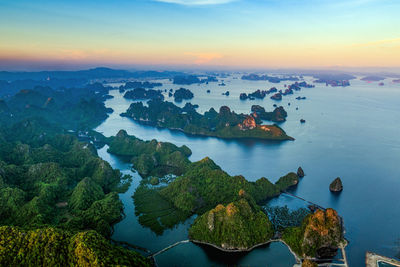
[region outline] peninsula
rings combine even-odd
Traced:
[[[178,130],[188,134],[195,135],[208,136],[231,139],[241,138],[273,140],[295,140],[287,135],[283,129],[276,125],[260,125],[261,121],[257,116],[241,114],[236,113],[226,106],[222,106],[218,112],[212,108],[203,114],[198,113],[194,108],[181,108],[170,102],[157,100],[151,100],[146,107],[142,102],[132,103],[126,112],[120,115],[131,118],[139,123],[162,128],[167,128],[173,130]]]

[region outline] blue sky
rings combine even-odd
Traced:
[[[350,0],[346,1],[308,0],[304,1],[286,0],[232,0],[113,0],[84,1],[10,0],[1,0],[0,5],[0,33],[2,37],[0,44],[0,59],[9,62],[61,62],[101,64],[106,63],[131,65],[196,65],[274,67],[363,66],[395,66],[400,58],[400,19],[398,15],[400,8],[400,1],[388,0]]]

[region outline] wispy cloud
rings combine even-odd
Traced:
[[[71,49],[61,49],[58,53],[58,58],[62,59],[77,60],[82,60],[90,58],[97,58],[109,55],[117,55],[117,53],[112,53],[110,50],[106,49],[95,49],[91,50]]]
[[[396,44],[400,42],[400,38],[394,38],[392,39],[387,39],[374,41],[362,43],[353,44],[352,46],[357,47],[365,47],[376,46],[385,45]]]
[[[351,7],[361,6],[373,2],[377,0],[343,0],[345,1],[340,0],[338,1],[333,1],[331,2],[329,1],[330,6],[333,7],[348,7],[353,6]]]
[[[214,5],[230,3],[236,0],[155,0],[155,1],[168,3],[186,5],[190,6],[195,5]]]
[[[195,58],[194,61],[195,64],[203,64],[208,63],[216,59],[219,59],[223,57],[221,54],[215,53],[200,53],[186,52],[185,55],[191,56]]]

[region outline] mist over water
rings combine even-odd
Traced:
[[[145,140],[154,139],[171,142],[179,146],[185,144],[192,150],[193,154],[190,159],[196,161],[208,156],[231,175],[241,174],[252,181],[264,176],[274,182],[281,176],[302,166],[306,174],[293,193],[322,206],[335,208],[344,219],[346,231],[345,237],[350,241],[346,249],[350,266],[364,266],[365,251],[371,251],[391,257],[396,255],[395,242],[400,236],[400,203],[399,199],[400,181],[400,105],[400,84],[392,84],[389,79],[384,81],[385,86],[380,86],[376,83],[366,83],[359,80],[351,80],[351,87],[338,87],[334,88],[319,84],[314,88],[304,88],[293,95],[284,96],[282,101],[278,102],[271,100],[267,96],[264,100],[244,101],[239,100],[239,94],[243,92],[249,93],[259,89],[265,90],[275,86],[279,89],[284,89],[284,83],[274,84],[263,81],[243,81],[234,76],[224,79],[226,86],[219,86],[215,83],[185,86],[177,86],[166,80],[162,80],[163,86],[159,89],[176,89],[183,87],[190,89],[196,96],[188,102],[199,105],[198,111],[202,113],[212,107],[218,110],[222,105],[226,105],[236,112],[250,113],[251,105],[259,104],[269,111],[273,110],[273,104],[282,105],[288,112],[287,122],[279,124],[296,141],[275,142],[255,140],[225,140],[208,137],[196,137],[173,131],[140,125],[130,119],[118,116],[126,110],[132,101],[124,99],[117,89],[110,93],[115,97],[106,101],[106,106],[114,109],[114,113],[103,123],[96,130],[107,136],[115,135],[120,129],[124,129],[130,134]],[[228,255],[222,257],[220,252],[189,243],[180,245],[156,257],[159,266],[176,265],[225,265],[230,264],[258,266],[293,266],[294,258],[283,244],[275,243],[236,257]],[[115,226],[114,239],[126,241],[150,249],[153,253],[178,241],[187,239],[187,230],[194,218],[189,220],[173,229],[165,231],[162,236],[156,236],[150,229],[141,227],[135,215],[132,196],[141,179],[137,173],[132,174],[130,170],[131,165],[107,153],[107,146],[98,151],[100,156],[111,163],[113,167],[134,175],[133,183],[128,192],[120,195],[125,207],[126,218]],[[338,176],[342,178],[344,189],[340,195],[332,195],[329,190],[329,183]],[[294,200],[284,195],[271,201],[275,205],[284,205],[297,206]],[[306,96],[306,100],[296,100],[296,96]],[[221,95],[229,89],[230,96]],[[306,120],[305,125],[298,122],[302,118]],[[166,97],[167,102],[174,99]],[[183,106],[187,101],[177,104]],[[208,95],[207,89],[212,90]]]

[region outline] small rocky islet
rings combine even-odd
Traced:
[[[303,171],[302,167],[298,167],[297,173],[298,177],[302,178],[305,176],[304,169]]]
[[[340,177],[336,177],[338,178],[335,178],[329,186],[329,190],[334,193],[338,193],[342,191],[343,189],[343,185],[341,180]]]

